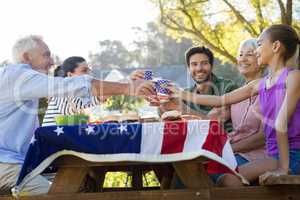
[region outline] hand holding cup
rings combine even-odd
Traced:
[[[130,79],[133,80],[142,80],[140,79],[148,80],[152,80],[153,78],[153,74],[152,70],[137,70],[133,71],[130,75]]]
[[[171,84],[169,84],[165,87],[169,92],[170,99],[171,98],[176,98],[180,97],[180,92],[181,94],[182,89],[180,89],[177,85],[173,84],[169,83]]]
[[[161,104],[162,103],[169,101],[169,95],[170,93],[168,89],[167,88],[170,83],[171,83],[170,80],[164,79],[157,79],[155,83],[155,88],[157,95],[158,98]]]

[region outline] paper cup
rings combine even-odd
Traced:
[[[153,78],[153,71],[151,70],[145,70],[144,73],[144,79],[147,80],[152,80]]]
[[[170,80],[164,79],[158,79],[155,83],[155,87],[158,98],[159,98],[160,102],[165,102],[169,101],[169,93],[168,89],[164,88],[170,83]]]

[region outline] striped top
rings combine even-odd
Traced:
[[[83,109],[95,106],[100,105],[100,101],[97,97],[93,97],[91,102],[87,104],[84,104],[82,98],[78,97],[70,98],[64,97],[66,98],[51,97],[49,102],[48,107],[43,120],[42,126],[51,126],[56,125],[55,120],[56,117],[60,115],[66,115],[79,114]]]

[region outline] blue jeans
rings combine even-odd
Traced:
[[[239,154],[235,154],[235,158],[237,162],[237,165],[240,166],[245,164],[249,162],[248,160]],[[216,184],[220,178],[225,174],[221,173],[219,174],[211,174],[210,176],[213,182]]]
[[[290,162],[289,160],[289,162],[290,174],[295,175],[299,175],[300,173],[300,150],[290,150],[289,155]],[[279,155],[274,155],[276,156],[273,156],[271,157],[277,160],[279,160]]]

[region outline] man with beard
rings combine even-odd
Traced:
[[[196,46],[198,47],[193,47],[187,50],[185,57],[186,63],[189,71],[193,79],[196,83],[193,87],[186,89],[192,92],[199,94],[218,95],[220,96],[233,90],[239,88],[230,80],[221,78],[212,73],[213,66],[214,60],[214,56],[212,52],[204,46],[200,47]],[[222,108],[214,108],[207,106],[199,105],[188,102],[183,103],[188,106],[191,110],[187,109],[183,107],[186,113],[195,114],[195,110],[199,114],[204,114],[211,118],[215,118],[216,116],[220,116],[220,113],[226,120],[226,108],[220,109]]]
[[[238,88],[236,84],[232,80],[225,79],[218,77],[212,72],[214,60],[214,56],[210,49],[203,46],[196,46],[192,47],[186,51],[185,58],[188,69],[195,83],[191,88],[187,88],[186,90],[199,94],[218,95],[220,96],[233,90]],[[184,114],[191,114],[200,116],[203,118],[217,119],[221,120],[225,122],[224,127],[227,132],[230,132],[232,128],[230,120],[230,112],[228,108],[213,108],[209,106],[198,105],[190,102],[183,101],[183,103],[173,98],[172,100],[160,106],[160,110],[163,112],[169,110],[174,110],[172,109],[180,110]]]
[[[212,73],[213,66],[214,60],[214,56],[210,49],[203,46],[196,46],[192,47],[186,51],[185,58],[188,69],[192,77],[196,84],[190,88],[185,89],[187,90],[199,94],[218,95],[220,96],[238,88],[236,84],[232,80],[225,79],[218,77]],[[152,97],[148,100],[152,103],[150,105],[159,106],[160,113],[172,110],[177,110],[182,112],[182,114],[188,114],[200,116],[203,119],[217,119],[223,122],[226,122],[224,127],[227,132],[231,132],[232,128],[230,120],[230,109],[225,107],[223,108],[213,108],[209,106],[198,105],[191,102],[181,101],[177,99],[172,99],[166,103],[160,104],[157,97]],[[144,70],[135,70],[131,75],[131,80],[136,80],[143,79],[144,75]]]

